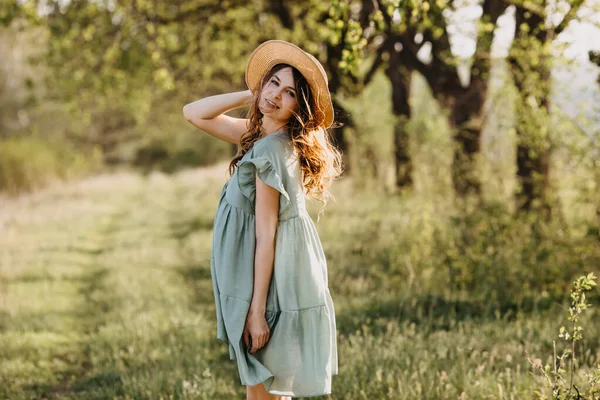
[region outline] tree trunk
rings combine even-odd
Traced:
[[[351,170],[350,153],[348,150],[348,144],[345,135],[345,128],[354,126],[351,116],[334,98],[333,102],[335,113],[335,118],[334,125],[332,128],[332,133],[333,143],[342,155],[343,171],[343,175],[349,174]]]
[[[413,166],[409,151],[409,138],[406,129],[406,124],[411,116],[411,110],[409,102],[411,79],[411,72],[401,62],[399,53],[392,50],[390,54],[389,64],[385,71],[392,85],[392,99],[393,113],[395,117],[394,136],[394,156],[395,162],[396,184],[397,188],[406,188],[412,186],[413,181],[412,176]]]
[[[457,195],[475,194],[480,197],[481,191],[481,183],[478,173],[479,169],[477,163],[481,148],[481,139],[483,120],[483,107],[487,92],[487,82],[477,78],[465,89],[461,90],[452,97],[452,104],[447,107],[451,110],[449,120],[450,126],[455,132],[454,143],[455,147],[452,168],[452,178],[454,189]]]
[[[553,192],[550,186],[550,162],[551,150],[549,117],[551,82],[551,57],[547,50],[548,35],[537,27],[544,26],[544,20],[536,14],[529,14],[525,8],[516,7],[516,27],[526,24],[533,28],[528,32],[518,29],[509,54],[510,70],[515,85],[519,93],[516,107],[517,159],[517,179],[520,186],[515,195],[517,210],[524,211],[538,210],[549,219],[553,204]]]
[[[455,193],[459,196],[474,192],[480,198],[481,184],[478,174],[477,161],[480,151],[481,134],[483,122],[483,107],[487,92],[489,75],[491,68],[491,51],[494,34],[494,29],[490,30],[489,25],[495,27],[498,19],[502,15],[509,3],[502,0],[483,0],[482,9],[481,25],[477,33],[475,55],[470,70],[470,80],[467,88],[461,84],[456,63],[448,61],[453,60],[450,43],[449,31],[443,8],[436,3],[430,3],[432,8],[428,14],[437,28],[441,28],[442,36],[429,29],[423,30],[409,24],[405,30],[396,37],[402,48],[403,62],[409,69],[418,71],[427,81],[435,98],[443,109],[448,111],[449,124],[455,133],[454,142],[455,149],[452,170],[452,176]],[[431,43],[431,61],[426,65],[416,56],[424,43]],[[394,22],[390,15],[384,13],[384,21],[391,26]],[[424,39],[417,44],[414,39],[418,31]],[[405,7],[400,10],[408,15],[412,11],[410,7]]]
[[[352,119],[349,113],[335,100],[335,95],[342,86],[340,74],[337,67],[342,57],[342,51],[344,47],[343,41],[335,46],[327,43],[327,65],[328,69],[331,73],[331,78],[329,81],[329,87],[335,112],[334,124],[332,128],[333,143],[337,148],[341,152],[344,166],[344,170],[343,175],[351,173],[351,165],[348,148],[348,144],[345,135],[345,128],[353,125]]]

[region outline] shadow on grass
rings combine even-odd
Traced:
[[[41,273],[39,274],[27,274],[5,279],[4,281],[9,284],[33,283],[50,282],[72,282],[76,283],[84,280],[86,277],[76,276],[58,276],[54,277],[48,273]]]
[[[4,310],[0,310],[0,332],[5,331],[9,325],[9,321],[10,322],[12,318],[10,313],[9,312]]]
[[[187,282],[189,280],[200,281],[207,280],[211,280],[211,274],[210,267],[206,265],[198,264],[193,264],[189,265],[183,266],[177,268],[177,270]]]
[[[79,379],[69,383],[65,383],[57,385],[47,384],[36,384],[25,388],[26,390],[34,392],[38,397],[31,398],[54,399],[78,399],[83,398],[106,399],[111,399],[115,396],[123,396],[125,393],[120,373],[116,372],[107,372]],[[107,394],[100,393],[105,390]]]
[[[390,321],[406,322],[418,324],[424,333],[429,333],[441,330],[452,330],[458,322],[465,321],[481,322],[500,318],[507,322],[515,319],[518,313],[530,314],[549,310],[561,304],[564,298],[543,298],[525,297],[519,303],[507,301],[499,305],[492,305],[483,301],[479,302],[458,300],[450,300],[443,297],[430,294],[425,294],[417,297],[388,299],[380,300],[376,299],[368,301],[360,306],[347,309],[343,312],[336,315],[337,328],[339,333],[347,335],[358,331],[364,323],[376,331],[386,329],[386,323]]]
[[[35,393],[37,397],[31,398],[80,398],[74,393],[91,384],[101,387],[110,386],[114,394],[119,384],[119,378],[113,373],[105,374],[90,378],[86,376],[94,367],[93,352],[88,339],[106,322],[110,314],[120,306],[120,301],[113,293],[107,280],[110,271],[107,267],[95,266],[86,275],[73,279],[79,283],[79,295],[81,300],[73,310],[64,315],[74,320],[83,340],[73,341],[69,347],[52,355],[53,360],[60,360],[60,363],[54,363],[52,369],[56,382],[36,384],[22,388],[26,391]]]
[[[200,338],[195,330],[186,328],[163,331],[153,331],[144,338],[144,346],[140,352],[130,353],[126,351],[134,338],[127,335],[119,337],[116,342],[110,344],[109,358],[103,358],[106,354],[106,343],[92,340],[88,343],[91,353],[102,353],[102,361],[77,375],[72,376],[61,385],[46,384],[30,386],[26,388],[42,398],[95,399],[112,399],[116,397],[141,398],[187,398],[183,390],[184,382],[205,383],[213,388],[219,394],[214,398],[231,398],[232,388],[241,392],[241,386],[237,385],[239,377],[235,361],[230,360],[227,345],[215,338]],[[224,379],[229,387],[220,387],[211,381],[216,378]],[[150,358],[151,349],[160,349],[161,357]],[[205,376],[201,373],[206,370],[210,371],[210,375]]]
[[[106,281],[109,274],[109,269],[105,267],[96,267],[91,272],[81,279],[81,284],[79,292],[83,299],[81,306],[75,313],[83,328],[83,332],[93,332],[104,322],[106,318],[111,312],[119,307],[120,301],[114,293],[108,286]]]
[[[192,234],[196,232],[204,230],[209,231],[213,230],[213,224],[214,220],[211,218],[198,216],[182,221],[178,221],[170,224],[171,236],[178,240],[183,240]]]
[[[211,265],[198,263],[180,266],[175,268],[175,271],[182,277],[184,282],[189,286],[194,296],[194,302],[201,310],[212,313],[214,302],[214,296],[210,266]]]
[[[72,386],[72,392],[81,392],[96,388],[109,388],[113,395],[124,395],[123,384],[120,373],[116,372],[104,372],[99,374],[81,379],[75,382]]]

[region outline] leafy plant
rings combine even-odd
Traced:
[[[568,346],[559,357],[556,353],[556,341],[553,342],[554,350],[553,363],[543,366],[540,359],[533,360],[527,358],[531,364],[543,374],[546,389],[551,388],[551,397],[546,396],[547,390],[542,389],[535,392],[538,399],[543,400],[550,398],[554,400],[579,400],[583,399],[596,400],[600,399],[600,363],[595,367],[591,373],[585,373],[588,383],[587,391],[581,392],[579,388],[573,383],[573,379],[576,367],[576,343],[583,339],[583,328],[580,323],[580,318],[583,312],[589,308],[591,304],[586,303],[586,293],[597,285],[595,276],[593,272],[586,276],[582,276],[573,282],[573,287],[571,291],[571,305],[568,310],[569,327],[561,326],[559,336]]]

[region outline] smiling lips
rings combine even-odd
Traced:
[[[265,101],[267,104],[269,106],[273,108],[279,109],[277,108],[280,108],[273,103],[267,99],[265,99]]]

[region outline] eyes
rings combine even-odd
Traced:
[[[293,99],[295,96],[294,92],[290,91],[292,90],[287,90],[286,93],[288,93]],[[279,84],[274,78],[273,80],[272,78],[271,83],[277,86],[279,86]]]

